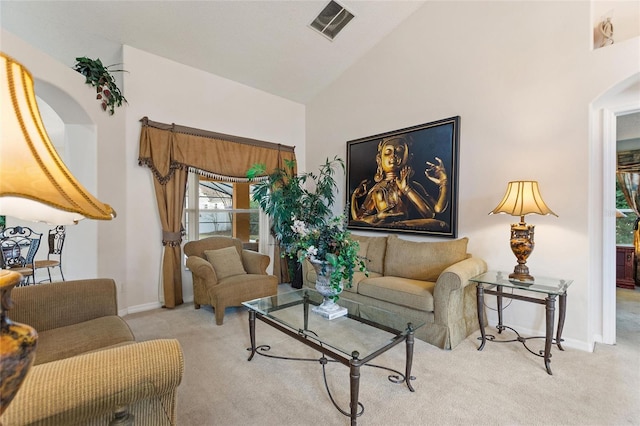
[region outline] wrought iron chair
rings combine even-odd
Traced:
[[[23,277],[23,284],[29,284],[29,280],[35,285],[35,268],[34,259],[40,245],[42,233],[38,233],[27,227],[16,226],[5,228],[0,234],[0,248],[2,268],[11,270],[20,273]]]
[[[41,280],[40,282],[48,281],[52,283],[51,268],[59,268],[62,281],[65,281],[64,275],[62,269],[62,252],[64,244],[66,232],[65,226],[60,225],[49,230],[48,237],[48,252],[46,260],[35,260],[35,269],[47,268],[48,280]]]

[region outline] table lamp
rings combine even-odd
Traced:
[[[547,207],[542,198],[539,189],[537,181],[513,181],[508,183],[507,189],[503,199],[489,214],[505,213],[514,216],[520,216],[520,222],[511,225],[511,235],[510,244],[513,252],[517,259],[518,264],[514,267],[514,272],[509,275],[509,278],[521,281],[533,281],[534,277],[529,272],[526,262],[534,247],[534,225],[530,225],[526,224],[524,219],[525,215],[533,213],[543,215],[556,214]]]
[[[108,220],[116,216],[115,211],[108,205],[101,202],[91,195],[75,178],[67,168],[57,153],[44,127],[37,104],[32,76],[23,66],[0,51],[0,214],[32,221],[38,221],[58,225],[73,224],[84,218]],[[8,270],[0,270],[0,292],[2,307],[0,314],[0,414],[3,413],[17,392],[34,359],[37,336],[37,332],[29,326],[12,322],[6,315],[11,306],[10,291],[23,279],[19,273]]]

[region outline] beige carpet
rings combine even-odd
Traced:
[[[357,421],[362,425],[640,425],[640,292],[629,291],[630,295],[619,296],[618,303],[625,308],[619,318],[617,346],[597,345],[594,354],[568,348],[563,353],[554,348],[552,362],[553,377],[546,374],[542,359],[532,355],[519,343],[489,343],[481,353],[476,350],[478,333],[469,337],[452,351],[443,351],[416,339],[413,370],[415,394],[404,386],[389,382],[384,370],[365,367],[361,369],[360,401],[366,406],[364,413]],[[172,310],[156,310],[125,316],[138,340],[169,337],[180,339],[185,355],[185,375],[178,392],[178,421],[180,425],[348,425],[350,421],[333,407],[324,388],[320,364],[316,362],[285,361],[258,356],[248,363],[248,314],[244,308],[226,309],[224,326],[216,326],[211,308],[194,309],[191,303]],[[274,354],[317,357],[312,350],[261,322],[257,322],[257,344],[270,344]],[[341,364],[331,362],[328,366],[329,384],[338,403],[347,411],[349,397],[349,369]],[[404,370],[404,346],[399,346],[377,358],[376,363]],[[542,338],[534,343],[542,348]]]

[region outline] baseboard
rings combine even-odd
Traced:
[[[155,309],[162,308],[163,304],[159,302],[153,302],[139,305],[131,306],[127,308],[118,310],[118,316],[124,316],[128,314],[132,314],[151,310]],[[184,303],[189,303],[193,302],[193,296],[190,296],[183,299]]]

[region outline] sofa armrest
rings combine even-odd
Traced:
[[[28,373],[22,386],[0,419],[3,426],[31,424],[88,424],[91,419],[106,417],[108,420],[117,407],[134,407],[142,401],[144,405],[164,407],[159,416],[166,419],[166,424],[175,424],[175,408],[176,390],[182,379],[184,366],[182,349],[176,339],[158,339],[95,352],[35,366]],[[154,404],[153,400],[161,400],[160,404]]]
[[[75,324],[105,316],[117,315],[117,288],[113,279],[97,278],[44,284],[13,288],[11,295],[14,305],[8,316],[14,321],[27,324],[33,327],[38,331],[43,331]]]
[[[242,262],[246,272],[250,274],[254,274],[267,275],[266,270],[270,262],[269,256],[254,251],[246,250],[242,250]]]
[[[200,257],[196,256],[188,256],[186,263],[186,267],[191,271],[194,278],[194,281],[199,280],[204,284],[209,285],[216,285],[218,280],[217,281],[217,276],[213,267],[208,261]]]
[[[441,324],[445,325],[450,323],[450,318],[463,318],[462,311],[464,307],[464,288],[469,285],[469,278],[480,274],[486,272],[487,268],[486,262],[479,258],[471,257],[454,264],[445,269],[438,278],[434,291],[434,306],[435,322]]]

